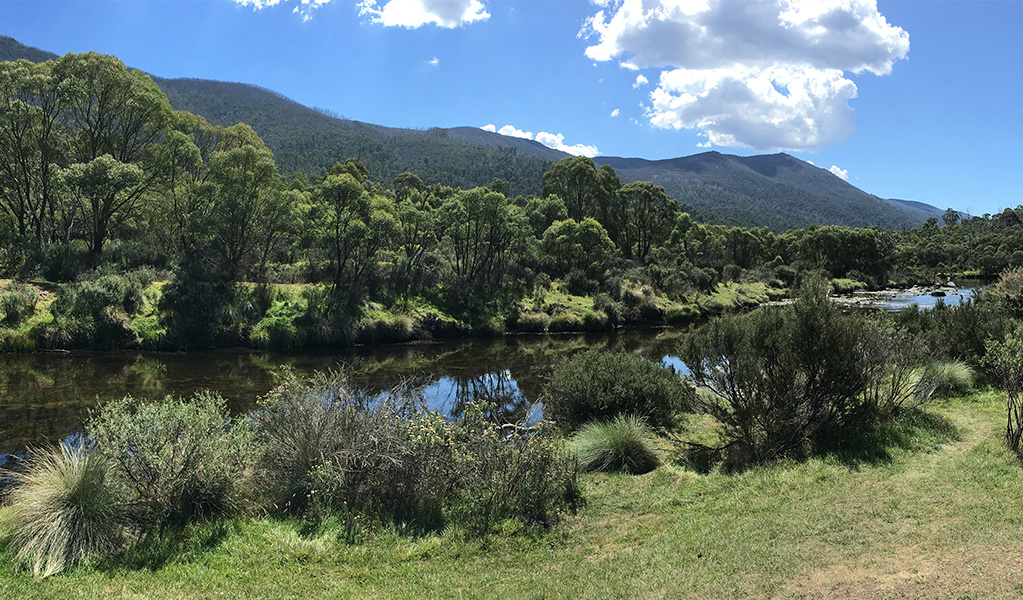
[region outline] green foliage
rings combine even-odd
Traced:
[[[935,363],[931,368],[935,382],[935,393],[945,395],[962,395],[967,393],[973,388],[975,381],[975,374],[972,368],[962,361],[947,361]]]
[[[247,493],[254,456],[253,434],[245,421],[232,421],[223,397],[209,392],[200,392],[188,400],[168,397],[159,402],[140,401],[129,396],[105,404],[92,414],[85,428],[95,451],[109,461],[111,476],[126,489],[131,519],[144,530],[154,526],[235,513],[242,509]]]
[[[119,347],[133,343],[136,339],[131,326],[130,316],[142,306],[144,289],[150,284],[153,274],[151,270],[140,270],[122,275],[93,273],[90,277],[77,282],[61,286],[51,307],[54,318],[52,335],[58,343],[95,347]]]
[[[452,487],[458,492],[446,510],[451,520],[477,535],[490,534],[502,523],[512,519],[528,525],[547,527],[554,525],[565,511],[574,509],[582,496],[577,481],[577,462],[562,440],[554,435],[549,421],[542,421],[531,429],[509,424],[501,426],[488,419],[486,407],[473,403],[451,427],[452,445]]]
[[[33,286],[27,284],[11,283],[0,289],[0,309],[4,314],[2,321],[11,326],[16,326],[24,321],[33,314],[40,299],[39,291]]]
[[[320,518],[339,514],[350,536],[362,517],[434,529],[449,521],[477,535],[490,533],[495,525],[510,518],[526,523],[549,525],[577,499],[575,464],[560,442],[550,436],[543,424],[537,429],[505,428],[486,419],[482,408],[471,404],[454,423],[424,409],[414,390],[396,389],[383,397],[371,398],[357,392],[341,374],[320,374],[303,383],[287,372],[280,385],[262,399],[256,417],[258,435],[263,445],[262,470],[263,485],[277,508]]]
[[[691,410],[695,403],[695,393],[691,387],[671,370],[637,356],[623,353],[586,350],[556,364],[553,368],[545,396],[545,411],[559,424],[570,429],[579,427],[588,421],[598,419],[610,419],[620,415],[632,415],[646,419],[653,427],[672,427],[681,412]]]
[[[1019,326],[1002,340],[987,340],[987,351],[984,361],[1005,386],[1006,392],[1007,419],[1005,433],[1005,439],[1009,448],[1018,454],[1023,454],[1023,326]]]
[[[618,471],[634,474],[641,474],[651,471],[660,464],[656,434],[644,421],[632,415],[619,415],[608,421],[591,421],[582,426],[571,438],[570,445],[579,458],[581,469],[593,471]]]
[[[429,497],[440,492],[426,467],[431,459],[429,453],[417,454],[408,433],[412,423],[402,416],[415,415],[414,398],[396,392],[380,399],[369,398],[354,388],[341,373],[318,374],[308,381],[300,381],[287,371],[280,384],[261,400],[256,415],[256,429],[263,448],[261,476],[274,504],[281,510],[300,512],[310,507],[344,509],[354,514],[376,503],[387,503],[386,509],[395,510],[421,496]],[[406,486],[410,488],[405,496],[401,493]]]
[[[18,561],[28,565],[35,577],[48,577],[95,554],[116,550],[122,544],[125,524],[125,508],[121,491],[112,484],[106,459],[83,447],[63,446],[36,449],[23,461],[20,471],[14,474],[14,487],[8,499],[11,509],[8,524],[11,530],[11,546]]]
[[[762,462],[784,457],[804,455],[825,437],[862,424],[861,394],[867,381],[864,356],[861,350],[861,326],[858,317],[845,315],[827,297],[824,283],[818,279],[804,286],[796,303],[787,307],[764,307],[746,315],[724,317],[711,321],[707,327],[689,336],[680,349],[680,355],[698,386],[709,389],[718,400],[705,403],[705,410],[720,422],[732,460],[739,462]]]

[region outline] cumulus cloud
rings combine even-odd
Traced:
[[[842,169],[835,165],[832,165],[829,169],[830,172],[845,181],[849,180],[848,179],[848,169]]]
[[[376,0],[364,0],[358,3],[360,15],[369,17],[372,22],[386,26],[396,26],[408,28],[416,28],[430,24],[446,28],[454,28],[477,21],[488,20],[490,16],[481,0],[385,0],[382,5]]]
[[[909,35],[903,29],[889,24],[878,10],[874,0],[598,0],[601,10],[587,21],[581,35],[596,40],[585,52],[593,61],[616,61],[626,69],[661,68],[658,86],[651,94],[646,116],[654,126],[675,129],[699,129],[711,144],[721,146],[745,146],[760,150],[814,150],[846,141],[854,131],[854,112],[848,103],[858,92],[846,73],[890,74],[893,64],[909,55]],[[646,78],[639,74],[633,88],[646,83]]]
[[[614,118],[620,115],[620,109],[615,108],[610,114],[610,117]]]
[[[427,64],[431,66],[437,66],[441,63],[438,57],[432,57],[431,59],[427,61]]]
[[[559,133],[540,132],[534,135],[532,132],[521,130],[511,125],[505,125],[498,130],[494,124],[489,124],[480,128],[486,131],[493,132],[512,137],[533,140],[551,148],[577,156],[581,155],[591,157],[597,156],[599,152],[596,146],[582,144],[568,145],[564,143],[564,135]]]
[[[639,74],[636,78],[634,83],[632,87],[635,89],[648,84],[649,82],[648,78],[641,74]]]

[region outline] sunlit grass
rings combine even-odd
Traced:
[[[138,567],[117,558],[94,567],[78,568],[42,583],[21,572],[0,577],[0,597],[21,598],[498,598],[869,598],[1017,598],[1023,583],[1017,549],[1023,546],[1023,475],[1018,459],[1002,445],[1004,395],[984,390],[959,398],[934,401],[925,412],[912,412],[874,440],[880,450],[855,457],[832,455],[803,462],[787,462],[731,474],[713,471],[705,476],[669,463],[642,477],[597,473],[584,476],[586,504],[557,530],[540,536],[533,533],[473,541],[451,530],[419,537],[382,529],[357,545],[344,544],[330,527],[311,530],[297,520],[239,519],[227,530],[190,532],[159,566]],[[13,555],[0,553],[0,572],[11,573]]]
[[[82,449],[64,445],[35,451],[24,461],[23,470],[15,478],[16,485],[9,497],[11,507],[6,520],[15,561],[26,564],[35,577],[48,577],[96,553],[114,549],[119,545],[124,523],[120,497],[109,484],[106,464],[96,453],[88,453]]]

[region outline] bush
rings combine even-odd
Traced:
[[[149,269],[127,273],[123,275],[98,273],[81,281],[64,285],[59,289],[51,310],[55,318],[56,335],[65,343],[103,347],[119,347],[135,339],[129,316],[139,310],[143,302],[143,292],[156,273]]]
[[[117,549],[121,545],[125,522],[122,497],[111,484],[108,475],[108,464],[101,456],[84,448],[64,445],[35,451],[24,461],[23,470],[14,476],[15,484],[9,498],[11,509],[9,522],[12,532],[11,542],[17,560],[28,565],[35,576],[48,577],[94,554]]]
[[[688,337],[680,349],[680,355],[697,385],[709,389],[720,401],[705,403],[705,410],[721,424],[724,438],[735,462],[762,462],[782,457],[802,455],[829,434],[841,434],[844,427],[855,427],[862,416],[862,394],[866,380],[866,368],[861,346],[861,327],[858,317],[843,314],[828,298],[825,284],[818,279],[804,285],[795,304],[787,307],[763,307],[746,315],[722,317],[711,321],[706,328]]]
[[[657,440],[655,432],[639,418],[629,415],[620,415],[609,421],[592,421],[582,426],[572,437],[570,444],[579,458],[581,469],[592,471],[619,471],[627,473],[640,474],[654,470],[660,463],[657,448]]]
[[[621,415],[634,415],[646,419],[653,427],[671,427],[680,412],[691,410],[695,404],[695,391],[672,371],[658,364],[630,354],[587,350],[555,364],[546,392],[545,411],[560,424],[569,428],[575,428],[590,420],[611,418]]]
[[[1007,423],[1005,433],[1005,440],[1010,449],[1019,454],[1023,454],[1023,326],[1018,326],[1016,330],[1007,336],[1004,341],[989,340],[985,359],[985,363],[1004,384],[1007,394]]]
[[[447,520],[475,533],[489,533],[497,523],[512,518],[527,523],[550,525],[578,494],[574,461],[561,444],[547,435],[545,425],[527,429],[500,426],[485,418],[483,407],[471,404],[454,423],[425,408],[417,392],[400,388],[383,397],[369,398],[354,389],[342,374],[320,374],[302,383],[286,372],[281,384],[263,399],[256,414],[258,432],[263,445],[262,478],[277,508],[321,519],[331,514],[340,516],[351,534],[359,517],[439,529]]]
[[[234,422],[229,416],[225,400],[217,394],[202,391],[188,400],[168,397],[161,402],[138,401],[129,396],[107,403],[91,415],[85,428],[97,452],[109,460],[112,476],[128,490],[130,516],[143,530],[171,522],[181,522],[235,513],[243,507],[254,456],[253,434],[245,422]]]
[[[487,408],[473,403],[452,426],[451,480],[450,488],[456,492],[445,511],[449,518],[472,534],[483,535],[493,532],[501,523],[512,519],[528,525],[548,527],[556,523],[562,513],[575,507],[580,497],[580,490],[577,483],[577,463],[563,442],[552,434],[550,422],[543,421],[534,427],[501,426],[486,418]]]
[[[410,418],[418,414],[415,394],[395,392],[382,398],[371,398],[353,388],[341,373],[319,374],[302,383],[287,371],[280,384],[261,400],[256,414],[257,430],[262,446],[262,478],[275,506],[285,511],[302,512],[309,508],[327,509],[344,507],[354,513],[376,503],[386,510],[399,512],[408,504],[430,504],[433,496],[444,488],[421,463],[431,463],[430,454],[417,452],[409,431],[415,424]]]
[[[4,287],[0,295],[0,309],[5,315],[3,320],[10,325],[17,325],[31,316],[34,312],[40,298],[39,292],[35,287],[25,284],[11,283]]]

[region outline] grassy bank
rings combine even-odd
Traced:
[[[482,315],[456,315],[419,297],[395,302],[390,307],[373,301],[331,315],[328,305],[329,291],[322,285],[303,284],[235,285],[216,310],[216,318],[201,329],[196,323],[205,318],[190,307],[177,313],[166,306],[167,281],[130,280],[108,275],[86,283],[58,284],[40,281],[20,285],[0,280],[0,295],[16,288],[31,291],[31,297],[20,301],[18,314],[0,307],[0,351],[88,348],[110,349],[115,348],[175,350],[197,347],[244,347],[284,350],[440,339],[498,336],[507,333],[584,332],[605,331],[628,325],[684,325],[708,316],[751,307],[786,295],[786,290],[758,282],[718,284],[710,294],[698,293],[673,299],[656,295],[648,286],[624,285],[618,297],[573,295],[555,283],[541,296],[528,297]]]
[[[714,472],[703,476],[670,464],[642,476],[594,474],[583,477],[587,504],[553,533],[501,536],[484,542],[463,540],[453,532],[419,537],[378,530],[354,545],[339,542],[340,530],[329,524],[312,531],[297,521],[248,519],[197,528],[119,557],[38,582],[14,570],[9,555],[0,556],[0,597],[23,598],[433,598],[820,598],[997,598],[1023,595],[1023,514],[1023,480],[1018,459],[1003,446],[1004,395],[989,390],[929,405],[924,413],[911,413],[845,455],[752,469],[738,474]]]

